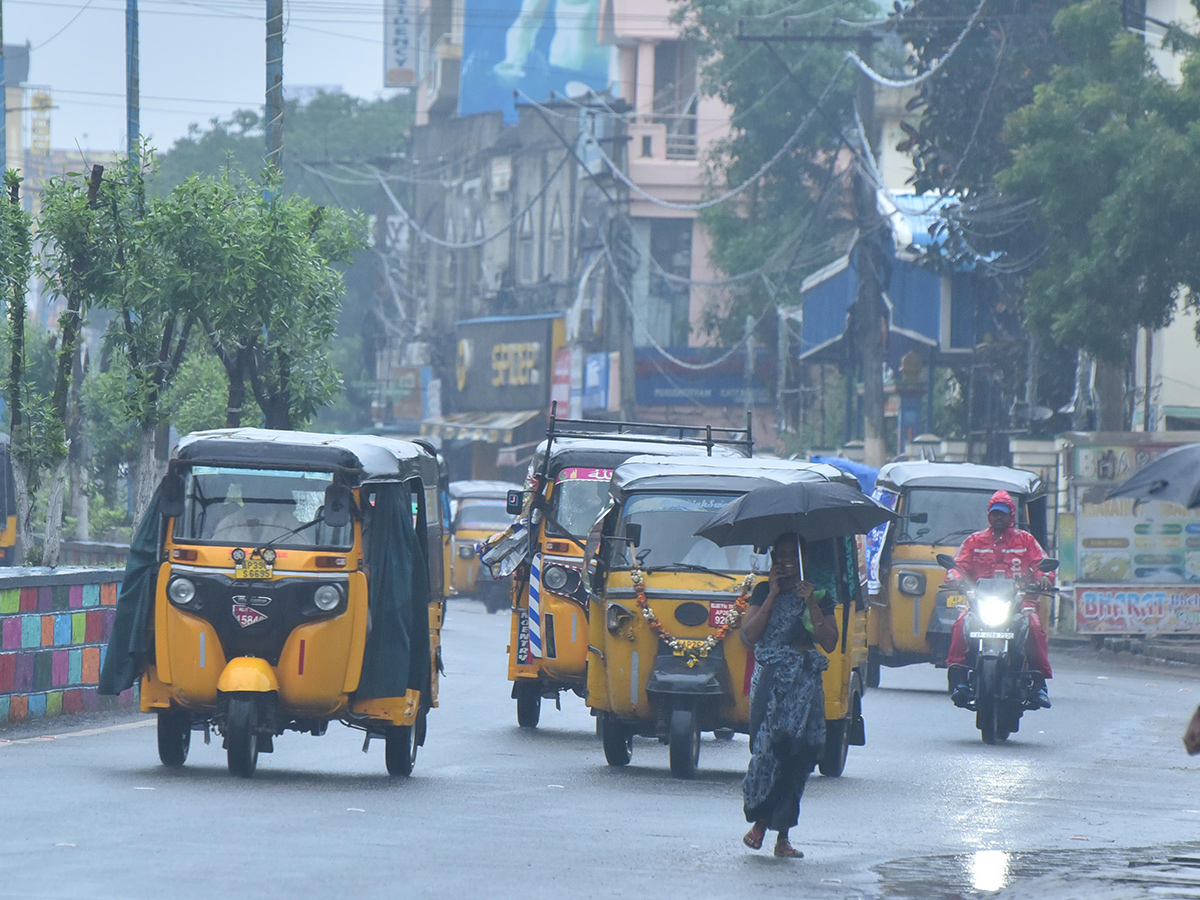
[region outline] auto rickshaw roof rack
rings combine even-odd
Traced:
[[[752,412],[747,410],[745,429],[705,425],[695,425],[608,420],[561,418],[557,416],[557,400],[552,405],[547,434],[547,448],[551,448],[555,440],[562,438],[602,438],[615,441],[644,442],[649,438],[658,438],[674,443],[707,448],[710,457],[715,446],[741,447],[749,456],[753,451]]]

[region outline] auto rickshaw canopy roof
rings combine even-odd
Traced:
[[[834,481],[858,485],[853,477],[830,465],[791,460],[700,457],[679,458],[648,456],[638,456],[630,459],[615,470],[610,489],[614,498],[636,490],[701,490],[744,493],[757,487],[770,484],[787,484],[808,481]]]
[[[448,491],[452,500],[475,499],[495,499],[504,500],[510,490],[521,490],[522,486],[515,483],[499,481],[471,480],[451,481],[448,486]]]
[[[268,467],[306,471],[342,471],[360,482],[400,481],[419,474],[426,483],[436,484],[438,479],[438,461],[431,447],[419,443],[369,435],[340,435],[248,428],[209,430],[191,434],[180,440],[175,459],[185,464]]]
[[[932,487],[995,491],[1001,489],[1028,497],[1045,492],[1045,485],[1037,474],[1025,470],[1008,467],[982,465],[963,462],[939,462],[918,460],[890,463],[881,469],[876,482],[877,486],[904,489],[914,487]]]
[[[620,438],[578,438],[566,437],[554,439],[550,455],[550,471],[554,473],[567,467],[616,468],[632,457],[643,455],[669,457],[708,458],[709,448],[694,442],[681,441],[659,436],[642,436],[631,434]],[[747,454],[742,448],[714,443],[711,448],[712,458],[725,459],[745,459]],[[532,464],[535,470],[539,469],[547,449],[547,441],[538,444]]]

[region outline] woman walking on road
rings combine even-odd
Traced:
[[[769,581],[755,587],[741,632],[743,641],[754,648],[756,662],[751,689],[750,729],[752,757],[743,784],[745,817],[753,825],[742,840],[750,849],[761,849],[767,829],[778,831],[774,855],[785,858],[802,858],[804,854],[789,843],[788,832],[797,823],[801,796],[808,777],[818,761],[825,741],[825,719],[822,674],[829,662],[816,645],[831,653],[838,643],[839,631],[834,615],[835,589],[818,590],[812,582],[800,579],[800,547],[797,535],[787,534],[774,541]]]

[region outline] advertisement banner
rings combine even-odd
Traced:
[[[566,347],[555,352],[551,384],[550,399],[552,405],[557,403],[557,415],[562,416],[568,416],[570,411],[571,379],[571,350]]]
[[[454,403],[455,411],[514,411],[547,409],[549,405],[553,354],[556,342],[561,340],[562,318],[550,316],[518,316],[514,317],[497,317],[459,322],[456,360],[457,390]]]
[[[702,369],[688,369],[673,363],[655,349],[647,347],[636,349],[635,366],[636,403],[645,406],[733,406],[745,403],[747,386],[746,353],[744,348],[731,354],[727,348],[698,347],[669,348],[669,354],[690,365],[707,366]],[[769,405],[775,403],[776,352],[761,347],[756,349],[751,377],[752,402],[756,405]]]
[[[587,354],[585,359],[584,376],[583,407],[584,413],[599,411],[607,411],[609,404],[609,354],[605,352]]]
[[[1084,583],[1175,584],[1200,582],[1200,514],[1168,503],[1156,502],[1137,504],[1131,499],[1088,501],[1086,491],[1078,502],[1075,525],[1077,580]]]
[[[384,88],[412,87],[417,81],[417,45],[416,34],[417,0],[385,0],[384,71]]]
[[[881,592],[880,572],[882,555],[891,523],[886,523],[877,527],[867,534],[865,540],[865,558],[867,574],[866,588],[869,594],[876,595]],[[874,499],[891,510],[895,509],[898,501],[899,493],[878,488],[872,494]]]
[[[1076,632],[1082,634],[1126,634],[1187,633],[1200,634],[1200,587],[1189,586],[1147,589],[1118,585],[1097,586],[1079,585],[1075,594]]]
[[[574,97],[589,90],[604,91],[608,86],[609,60],[616,48],[599,45],[600,0],[465,0],[465,7],[459,105],[459,116],[497,110],[503,111],[508,122],[516,122],[515,90],[540,103],[549,99],[552,93]]]

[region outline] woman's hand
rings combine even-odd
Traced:
[[[802,582],[803,586],[807,588],[807,593],[800,592],[806,604],[813,626],[816,641],[826,653],[834,652],[840,635],[835,616],[823,613],[815,597],[813,587],[810,583]]]

